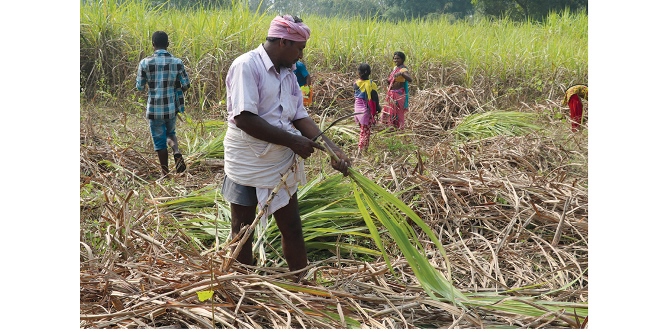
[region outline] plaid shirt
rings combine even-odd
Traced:
[[[146,116],[149,119],[169,119],[174,117],[177,112],[184,112],[184,97],[181,87],[190,85],[189,78],[185,70],[182,60],[173,56],[165,50],[161,49],[155,51],[153,55],[142,59],[138,67],[136,82],[136,88],[141,91],[144,90],[145,83],[149,86]]]

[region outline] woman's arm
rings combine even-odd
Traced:
[[[410,74],[409,75],[409,70],[406,68],[405,67],[406,70],[401,71],[394,76],[398,77],[396,76],[403,76],[407,82],[412,82],[412,78]]]

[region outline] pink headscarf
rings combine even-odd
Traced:
[[[302,22],[296,23],[291,15],[286,15],[282,16],[276,16],[272,21],[267,36],[281,38],[300,42],[309,40],[310,34],[310,28]]]

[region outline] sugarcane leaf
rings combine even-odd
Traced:
[[[306,248],[317,249],[321,249],[332,250],[334,251],[339,249],[341,251],[376,256],[382,255],[382,252],[362,246],[347,243],[339,242],[311,242],[306,244]]]
[[[441,251],[446,258],[446,252],[430,229],[412,210],[395,196],[351,168],[350,175],[360,190],[362,199],[359,199],[358,190],[353,191],[357,194],[357,200],[361,214],[365,216],[368,207],[387,230],[407,260],[414,272],[419,282],[430,297],[437,300],[441,298],[457,303],[467,298],[459,291],[438,271],[434,268],[423,254],[417,247],[422,248],[414,231],[409,227],[403,218],[393,211],[398,210],[403,212],[429,235],[434,243]],[[379,249],[384,253],[386,249],[378,245]]]
[[[384,247],[383,243],[376,226],[370,215],[365,207],[364,203],[361,197],[361,193],[357,189],[359,188],[354,188],[354,195],[358,206],[362,216],[366,224],[375,243],[380,250],[385,261],[390,270],[393,271],[389,258]]]

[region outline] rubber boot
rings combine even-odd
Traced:
[[[161,150],[157,150],[158,158],[161,166],[161,170],[164,177],[165,176],[169,173],[168,156],[169,157],[167,149],[163,149]]]
[[[177,173],[181,173],[185,171],[186,170],[186,166],[185,162],[181,153],[176,153],[178,154],[174,154],[175,165],[176,171]]]

